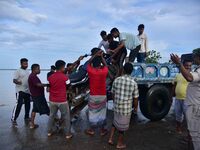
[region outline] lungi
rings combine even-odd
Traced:
[[[190,107],[189,105],[186,112],[186,116],[188,129],[192,138],[193,144],[195,150],[200,150],[200,106],[196,106],[192,105]]]
[[[89,110],[88,115],[89,122],[91,127],[101,127],[103,128],[106,124],[106,114],[107,110],[106,103],[107,102],[106,95],[105,96],[99,95],[101,96],[97,95],[94,96],[93,94],[92,97],[90,94],[89,103],[88,101],[88,106]]]
[[[127,131],[129,128],[130,121],[131,117],[131,115],[123,115],[116,112],[114,112],[114,119],[113,124],[117,129],[119,131]]]

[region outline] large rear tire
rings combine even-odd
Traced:
[[[145,97],[145,98],[140,100],[140,107],[141,111],[144,116],[152,121],[157,121],[163,119],[168,113],[170,109],[171,105],[172,99],[171,95],[169,91],[165,86],[161,85],[153,85],[148,91]]]

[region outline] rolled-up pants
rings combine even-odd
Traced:
[[[194,146],[194,150],[200,150],[200,104],[199,106],[191,105],[192,106],[188,106],[186,113],[186,116],[188,129],[192,138],[193,146]]]

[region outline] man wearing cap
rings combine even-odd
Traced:
[[[186,103],[188,106],[186,113],[186,117],[187,121],[188,129],[192,138],[193,146],[194,146],[194,150],[200,150],[200,48],[196,48],[198,49],[193,50],[193,58],[194,62],[197,66],[197,67],[193,72],[189,72],[185,69],[178,56],[174,54],[171,54],[171,59],[174,63],[178,65],[182,74],[186,80],[190,82],[187,89],[186,99]]]

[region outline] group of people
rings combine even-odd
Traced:
[[[99,48],[93,48],[91,51],[91,58],[80,67],[84,72],[87,72],[89,79],[90,96],[88,102],[88,114],[89,128],[85,130],[85,133],[91,136],[95,134],[95,129],[100,129],[100,135],[103,136],[107,134],[108,130],[106,129],[107,99],[107,79],[110,75],[111,70],[108,65],[108,63],[117,64],[120,73],[112,78],[112,84],[111,91],[114,102],[114,115],[113,122],[108,141],[109,145],[114,145],[113,137],[116,130],[117,130],[119,134],[116,148],[121,149],[126,148],[126,144],[124,142],[124,133],[128,130],[132,112],[137,113],[139,92],[137,84],[131,76],[133,69],[132,63],[136,57],[139,62],[144,62],[144,59],[147,53],[147,38],[143,31],[144,31],[144,25],[140,24],[138,28],[139,33],[137,37],[132,34],[120,32],[117,28],[113,28],[107,36],[105,31],[100,32],[103,40],[98,47],[104,46],[107,55],[110,60],[106,60],[104,52]],[[39,64],[33,64],[31,67],[31,74],[29,74],[28,67],[28,61],[25,57],[20,60],[21,68],[17,70],[14,75],[13,81],[16,85],[16,90],[17,104],[13,112],[12,119],[13,126],[17,126],[17,121],[22,105],[25,104],[25,120],[30,122],[30,129],[38,128],[38,126],[35,122],[36,113],[45,114],[49,116],[48,127],[48,137],[52,136],[56,130],[55,125],[55,119],[59,116],[57,115],[58,109],[61,113],[61,120],[67,140],[68,139],[72,138],[69,103],[67,97],[67,91],[74,76],[78,73],[77,69],[80,63],[80,61],[84,59],[84,56],[80,56],[78,60],[73,63],[67,64],[62,60],[55,61],[55,66],[51,66],[51,71],[47,76],[48,83],[46,84],[41,82],[37,75],[40,73],[40,68]],[[181,131],[182,114],[183,110],[187,110],[186,113],[189,132],[192,138],[195,150],[199,150],[200,132],[199,123],[200,125],[200,101],[199,97],[200,79],[200,68],[198,67],[194,72],[190,72],[191,62],[185,60],[182,65],[178,56],[172,54],[171,57],[172,61],[180,68],[182,75],[178,75],[175,81],[176,101],[177,130]],[[198,65],[200,65],[200,49],[194,50],[194,62]],[[47,103],[44,92],[44,86],[49,93],[49,106]],[[129,60],[130,61],[124,64],[124,60],[127,54],[126,48],[130,50]],[[31,119],[29,118],[30,104],[31,98],[33,102],[33,107],[31,115]],[[188,106],[187,108],[183,104],[182,99],[186,99]],[[183,77],[189,82],[188,86],[185,85],[187,81],[183,81]],[[182,84],[185,91],[187,88],[187,94],[183,93]],[[119,38],[119,42],[112,39]]]
[[[140,24],[138,27],[138,34],[136,37],[135,35],[131,33],[121,32],[116,28],[111,29],[110,34],[107,34],[106,31],[101,31],[100,35],[102,38],[102,40],[99,44],[98,48],[101,48],[103,45],[103,47],[108,55],[111,55],[112,57],[115,61],[119,61],[119,66],[122,67],[124,59],[125,59],[127,54],[127,50],[126,49],[130,50],[129,60],[130,62],[134,62],[136,57],[138,63],[144,63],[147,55],[148,49],[148,40],[147,36],[144,32],[144,28],[145,28],[144,24]],[[113,38],[118,38],[118,41],[113,40]]]
[[[181,62],[179,57],[176,55],[172,54],[171,56],[171,60],[179,67],[180,71],[180,72],[176,77],[174,83],[174,96],[176,97],[175,102],[175,107],[176,125],[176,129],[178,133],[182,133],[182,123],[184,118],[186,119],[188,131],[188,141],[192,140],[194,148],[194,150],[200,150],[200,48],[196,48],[198,49],[193,50],[193,60],[186,59]],[[193,62],[197,66],[194,71],[191,70]]]

